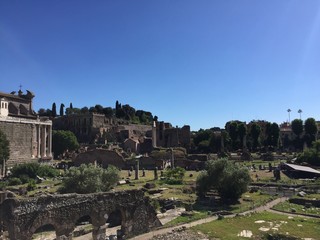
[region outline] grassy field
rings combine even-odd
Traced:
[[[253,193],[247,192],[243,194],[238,203],[229,205],[221,204],[216,204],[206,205],[194,204],[193,208],[195,210],[193,215],[189,216],[180,216],[166,224],[166,226],[172,226],[184,223],[188,223],[206,217],[210,214],[216,212],[225,211],[233,213],[240,213],[245,211],[250,210],[256,207],[261,206],[273,199],[270,195],[262,194],[258,192]]]
[[[192,228],[193,230],[202,232],[213,239],[229,240],[246,239],[246,238],[238,236],[243,230],[249,230],[253,233],[252,239],[261,239],[265,233],[270,233],[268,234],[276,233],[293,236],[301,238],[320,239],[320,220],[306,219],[295,217],[294,218],[282,215],[266,212],[257,214],[253,214],[249,216],[241,217],[240,216],[233,218],[226,218],[197,226]]]
[[[273,207],[273,209],[290,213],[294,210],[295,213],[303,214],[307,214],[314,215],[320,217],[320,208],[315,207],[311,207],[307,208],[303,205],[296,204],[285,201],[287,202],[280,203]]]

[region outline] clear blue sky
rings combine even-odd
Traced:
[[[179,126],[187,124],[194,130],[216,126],[223,127],[228,120],[249,121],[255,119],[261,119],[279,123],[288,120],[287,108],[292,109],[291,120],[299,117],[298,109],[303,109],[302,118],[313,117],[320,120],[320,0],[270,0],[266,1],[246,0],[120,0],[83,1],[81,0],[29,1],[0,0],[0,91],[6,92],[17,91],[21,83],[23,91],[27,89],[35,93],[34,107],[36,111],[40,108],[51,108],[53,101],[59,107],[61,102],[68,106],[71,101],[74,107],[93,106],[97,104],[114,107],[116,99],[123,104],[129,104],[135,108],[150,111],[160,119]]]

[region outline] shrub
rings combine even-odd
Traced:
[[[36,183],[34,179],[30,179],[30,180],[27,186],[27,190],[30,191],[34,190],[36,187]]]
[[[168,184],[182,184],[183,182],[183,178],[185,174],[186,170],[180,167],[177,167],[173,169],[169,169],[164,172],[165,182]]]
[[[10,178],[8,181],[8,185],[10,186],[21,185],[22,183],[22,182],[19,178],[13,177],[14,178]]]
[[[25,179],[29,178],[36,179],[37,176],[44,177],[54,177],[58,175],[59,171],[47,165],[41,165],[38,163],[24,163],[26,164],[22,164],[14,166],[11,171],[12,175],[10,176],[15,177],[22,179],[22,182],[26,182],[29,181]]]
[[[213,189],[217,191],[222,199],[226,200],[235,201],[239,199],[243,193],[247,191],[247,187],[251,180],[248,170],[246,168],[242,168],[225,159],[221,159],[216,161],[212,160],[208,161],[206,166],[206,170],[199,175],[197,179],[197,194],[201,197],[205,195],[208,190]]]
[[[8,186],[8,182],[6,181],[0,181],[0,190],[3,190]]]
[[[70,168],[62,182],[62,186],[59,190],[59,192],[64,193],[74,193],[72,192],[83,194],[85,193],[102,192],[110,190],[119,180],[119,171],[116,167],[109,165],[108,169],[104,169],[100,167],[96,167],[91,164],[87,165],[83,164],[79,167],[74,167]]]

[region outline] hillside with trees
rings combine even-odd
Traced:
[[[117,100],[114,108],[110,107],[105,107],[99,104],[89,107],[85,106],[80,108],[73,107],[72,102],[64,111],[65,105],[61,102],[59,114],[60,116],[76,114],[81,114],[96,113],[105,115],[108,118],[116,118],[125,120],[135,124],[152,124],[153,120],[157,120],[158,117],[153,115],[151,112],[142,110],[137,110],[128,104],[123,105]],[[53,103],[51,109],[47,109],[41,108],[38,112],[39,116],[46,116],[52,118],[57,117],[56,103]]]

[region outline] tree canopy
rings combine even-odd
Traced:
[[[61,154],[67,150],[73,151],[79,148],[79,144],[75,135],[70,131],[59,130],[55,130],[54,132],[53,130],[52,141],[52,147],[55,157],[59,156]]]
[[[251,180],[248,170],[237,165],[225,159],[220,159],[218,160],[211,160],[207,162],[206,166],[205,171],[200,174],[197,179],[197,192],[198,196],[204,196],[209,189],[213,189],[217,191],[222,199],[233,202],[239,199],[243,193],[247,191],[247,187]]]
[[[116,167],[109,165],[107,169],[104,169],[100,167],[97,167],[91,164],[87,165],[83,164],[79,167],[73,167],[68,170],[65,177],[62,182],[62,187],[58,190],[62,193],[77,193],[81,194],[99,192],[103,192],[108,191],[114,186],[115,186],[119,179],[119,171]]]
[[[297,161],[298,163],[302,163],[305,162],[311,164],[311,165],[320,166],[320,140],[319,140],[312,143],[312,147],[305,150],[298,156]]]

